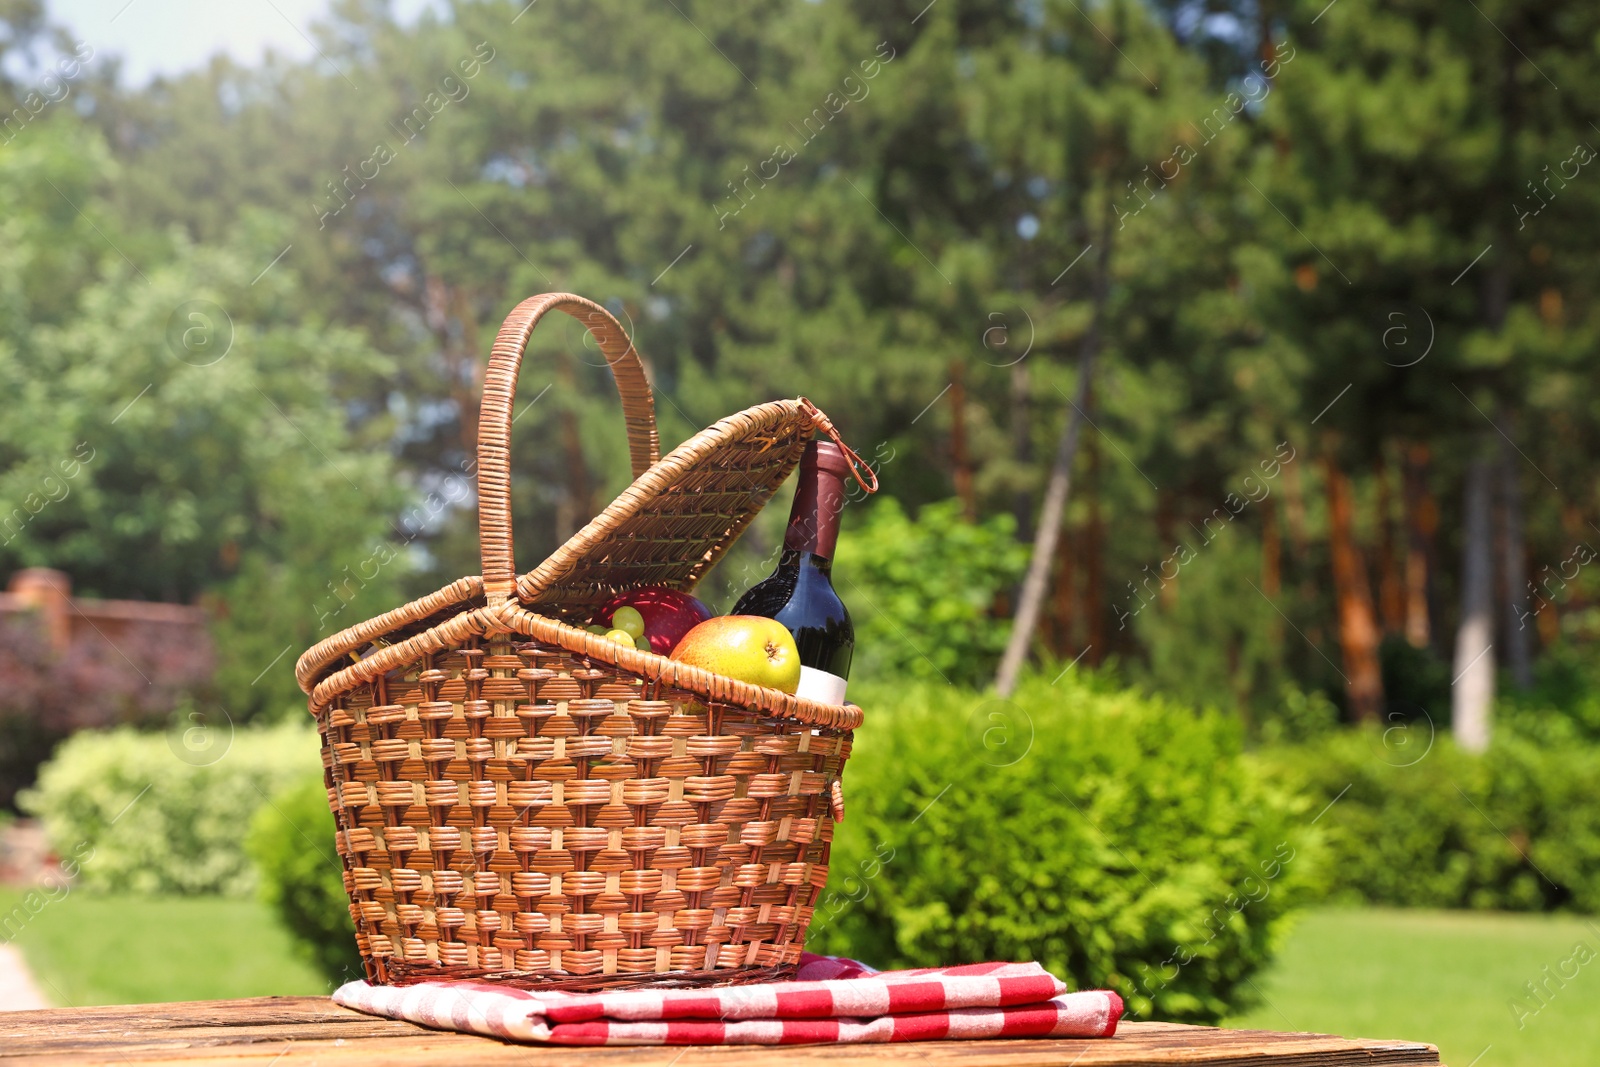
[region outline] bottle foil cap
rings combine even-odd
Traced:
[[[842,479],[850,477],[852,472],[847,458],[839,445],[829,440],[812,440],[807,445],[801,461],[803,466],[809,466],[836,475]]]

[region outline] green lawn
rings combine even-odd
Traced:
[[[112,1004],[327,992],[327,985],[318,974],[292,953],[290,942],[265,906],[255,901],[206,897],[158,898],[94,895],[76,892],[44,906],[20,928],[13,943],[22,951],[44,995],[59,1005]],[[23,898],[20,891],[0,889],[0,917],[11,912]]]
[[[1310,912],[1292,933],[1275,967],[1256,982],[1267,1001],[1227,1025],[1279,1030],[1301,1030],[1433,1041],[1449,1066],[1504,1067],[1589,1067],[1600,1060],[1600,955],[1582,965],[1563,987],[1551,980],[1548,1004],[1519,1022],[1509,1003],[1522,995],[1529,1010],[1540,1006],[1525,996],[1524,982],[1543,981],[1546,965],[1555,974],[1581,941],[1600,954],[1600,925],[1579,918],[1415,911],[1353,910]],[[263,906],[253,901],[206,898],[101,897],[77,892],[42,909],[22,927],[16,939],[47,996],[63,1004],[119,1003],[326,992],[326,984],[291,952],[289,942]],[[22,899],[16,891],[0,891],[0,916]]]
[[[1273,970],[1257,982],[1266,1002],[1226,1025],[1265,1029],[1318,1031],[1356,1036],[1407,1038],[1435,1043],[1449,1067],[1537,1067],[1590,1067],[1600,1061],[1600,922],[1579,918],[1480,913],[1385,910],[1316,911],[1304,917],[1289,939]],[[1543,1008],[1526,994],[1525,982],[1545,983],[1545,966],[1553,976]],[[1519,997],[1531,1014],[1519,1018],[1511,1005]],[[1574,959],[1574,948],[1582,942],[1588,949]],[[1561,984],[1562,965],[1571,977]]]

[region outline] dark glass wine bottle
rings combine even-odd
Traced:
[[[830,581],[849,467],[839,445],[826,441],[810,441],[799,464],[799,479],[779,563],[772,575],[757,583],[740,598],[732,614],[770,617],[784,624],[795,637],[802,669],[797,696],[829,704],[843,704],[855,643],[852,619]]]

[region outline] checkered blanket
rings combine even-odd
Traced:
[[[1010,1037],[1107,1037],[1114,1034],[1124,1004],[1110,991],[1067,992],[1065,984],[1035,963],[991,963],[881,973],[852,960],[803,955],[795,981],[700,989],[629,990],[588,994],[533,991],[480,982],[434,982],[398,987],[352,982],[334,992],[334,1001],[355,1010],[439,1028],[526,1042],[579,1046],[634,1045],[851,1043]]]

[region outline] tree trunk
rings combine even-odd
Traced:
[[[1563,501],[1560,506],[1562,527],[1569,538],[1575,541],[1581,541],[1587,538],[1592,527],[1587,524],[1583,517],[1582,508],[1568,501]]]
[[[1088,498],[1088,523],[1084,561],[1085,577],[1084,613],[1087,622],[1087,660],[1092,665],[1099,665],[1109,650],[1106,629],[1107,609],[1105,587],[1105,527],[1102,503],[1101,451],[1097,434],[1086,443],[1087,456],[1086,487]],[[1088,404],[1093,404],[1094,392],[1091,384]]]
[[[1503,437],[1498,466],[1500,493],[1502,567],[1505,594],[1504,607],[1505,611],[1504,628],[1508,665],[1513,683],[1519,689],[1526,691],[1533,686],[1530,640],[1531,636],[1526,590],[1527,582],[1522,502],[1518,478],[1519,462],[1509,442]]]
[[[1379,549],[1379,602],[1383,633],[1387,635],[1403,632],[1405,623],[1405,609],[1404,594],[1394,542],[1392,517],[1393,505],[1387,461],[1381,451],[1375,466],[1377,494]]]
[[[1040,605],[1046,592],[1071,481],[1071,473],[1078,446],[1095,361],[1109,283],[1109,264],[1111,237],[1109,200],[1097,260],[1091,319],[1080,345],[1075,396],[1057,447],[1041,511],[1038,532],[1034,540],[1028,570],[1022,584],[1015,621],[997,673],[996,688],[1003,698],[1013,691],[1027,655],[1038,618]]]
[[[1568,595],[1563,604],[1542,597],[1539,608],[1532,617],[1541,643],[1545,647],[1554,646],[1560,639],[1560,618],[1563,611],[1580,613],[1592,604],[1591,598],[1585,596],[1581,585],[1575,585],[1566,591]],[[1593,556],[1594,550],[1589,543],[1595,528],[1584,519],[1582,508],[1575,504],[1565,501],[1560,504],[1562,530],[1574,544],[1574,553],[1580,545]]]
[[[566,493],[558,500],[556,509],[557,541],[563,542],[590,520],[595,515],[588,472],[583,453],[577,414],[571,406],[563,406],[560,416],[560,433],[567,477]],[[575,383],[569,356],[562,352],[557,363],[557,376],[568,396],[575,395]]]
[[[1457,632],[1453,669],[1452,728],[1457,744],[1468,751],[1481,752],[1488,747],[1495,667],[1492,642],[1493,626],[1493,579],[1491,501],[1492,464],[1482,457],[1474,459],[1467,470],[1463,540],[1461,620]]]
[[[1563,611],[1582,612],[1591,602],[1583,594],[1581,585],[1569,588],[1567,600],[1561,605],[1535,592],[1541,601],[1530,620],[1536,627],[1540,643],[1547,648],[1560,642],[1560,618]],[[1595,529],[1584,518],[1582,509],[1578,505],[1565,501],[1560,504],[1562,530],[1574,545],[1574,552],[1580,545],[1593,554],[1589,541]],[[1537,581],[1539,575],[1533,574],[1531,584]],[[1530,588],[1525,584],[1524,593]]]
[[[568,538],[592,518],[595,512],[592,504],[587,471],[583,456],[576,413],[569,408],[561,412],[561,433],[568,477],[567,490],[564,500],[565,508],[557,509],[565,512],[557,533],[560,540]]]
[[[961,503],[963,515],[967,522],[974,522],[977,517],[973,472],[967,444],[965,417],[966,402],[965,397],[964,366],[961,360],[953,360],[949,367],[951,377],[950,398],[952,413],[951,447],[954,489]]]
[[[1452,728],[1457,744],[1469,752],[1484,752],[1489,745],[1495,681],[1494,634],[1493,492],[1494,466],[1486,439],[1467,468],[1464,502],[1460,617],[1456,636],[1452,696]],[[1516,146],[1521,110],[1517,84],[1520,50],[1507,38],[1508,48],[1502,48],[1499,133],[1495,159],[1486,184],[1485,203],[1502,203],[1513,186],[1518,163]],[[1484,324],[1493,335],[1501,333],[1510,299],[1511,263],[1506,221],[1490,213],[1489,233],[1493,239],[1480,278],[1480,302]]]
[[[1026,361],[1021,359],[1011,367],[1011,382],[1010,401],[1014,459],[1019,473],[1028,471],[1032,462],[1031,431],[1031,383]],[[1028,542],[1032,535],[1032,508],[1031,493],[1026,484],[1019,484],[1014,492],[1013,505],[1016,538],[1021,542]]]
[[[1303,562],[1308,554],[1309,542],[1304,493],[1298,466],[1292,463],[1283,467],[1286,512],[1291,542],[1295,551],[1296,558]]]
[[[1262,532],[1262,566],[1261,577],[1262,589],[1270,599],[1275,599],[1281,588],[1281,568],[1282,542],[1277,513],[1276,499],[1269,495],[1261,500]]]
[[[459,392],[456,403],[466,405],[462,409],[462,442],[469,456],[475,457],[477,445],[477,412],[481,397],[483,377],[487,366],[480,349],[477,323],[470,295],[463,285],[452,289],[452,317],[456,324],[455,336],[457,356],[455,378]]]
[[[1275,603],[1282,587],[1282,537],[1276,497],[1269,495],[1261,500],[1262,534],[1262,558],[1261,587],[1268,600]],[[1277,612],[1273,611],[1267,618],[1270,646],[1275,650],[1281,649],[1283,637],[1283,619]]]
[[[1353,535],[1353,507],[1349,479],[1338,467],[1332,452],[1330,448],[1324,452],[1323,462],[1329,500],[1329,530],[1340,644],[1345,675],[1347,700],[1351,714],[1358,721],[1376,721],[1382,710],[1384,697],[1378,652],[1379,638],[1366,571]]]
[[[1075,558],[1078,547],[1070,529],[1063,529],[1058,555],[1059,567],[1056,573],[1050,609],[1047,615],[1047,641],[1056,656],[1072,657],[1071,649],[1075,642],[1079,612],[1075,594]]]
[[[444,367],[445,385],[457,410],[459,442],[469,456],[475,454],[477,442],[477,417],[484,364],[477,346],[477,326],[469,295],[464,287],[453,287],[436,275],[429,275],[425,280],[421,296],[421,308],[424,321],[437,341],[440,359]]]
[[[1173,494],[1165,489],[1157,493],[1156,520],[1158,542],[1163,553],[1172,551],[1175,547],[1174,537],[1175,513]],[[1163,574],[1159,592],[1159,597],[1163,610],[1170,611],[1176,607],[1181,572],[1168,581]],[[1267,496],[1263,502],[1271,499]]]
[[[1406,448],[1403,472],[1404,507],[1407,530],[1407,548],[1405,564],[1405,632],[1407,640],[1414,648],[1427,648],[1432,638],[1430,621],[1431,577],[1433,570],[1433,542],[1438,523],[1437,508],[1428,487],[1429,445],[1416,441]]]

